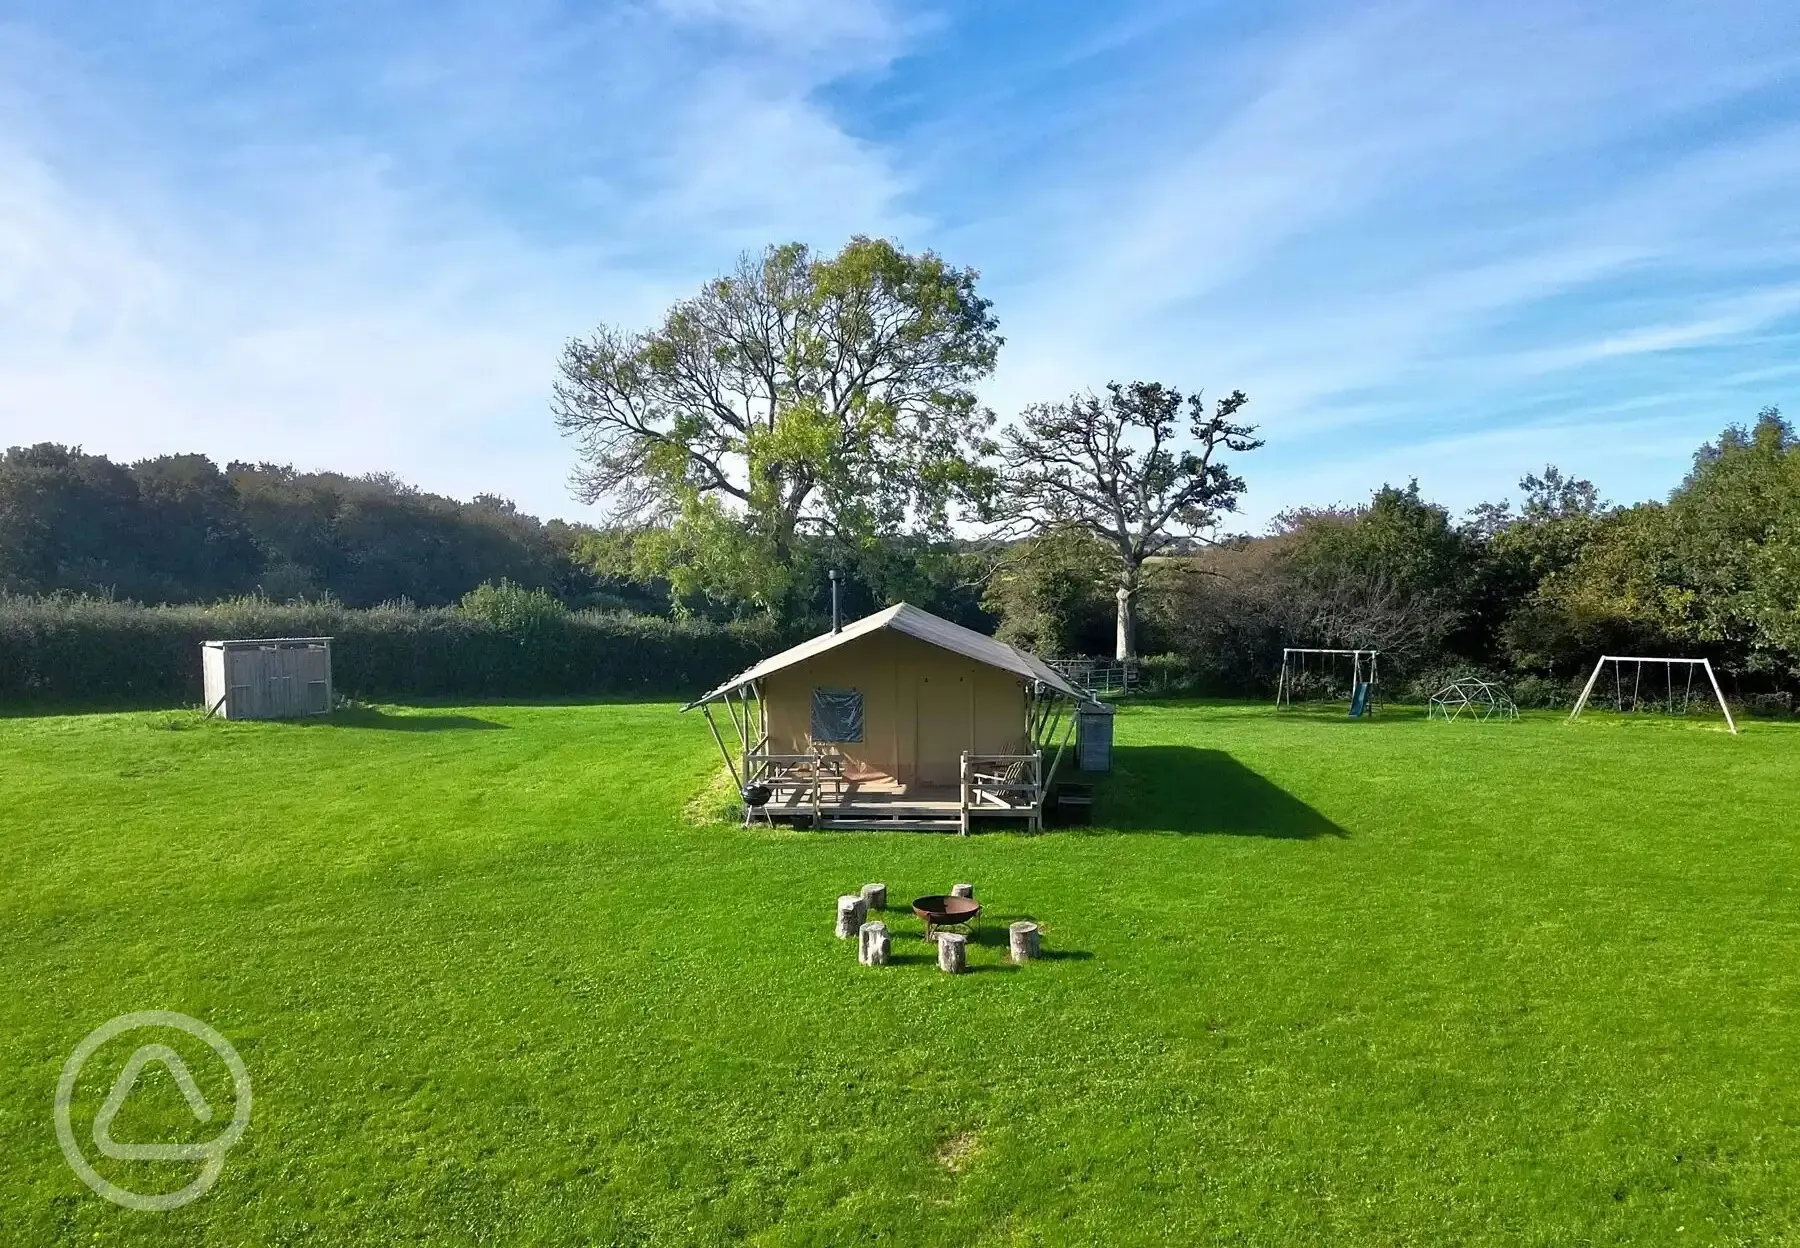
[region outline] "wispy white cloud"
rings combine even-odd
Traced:
[[[840,59],[862,57],[862,65],[886,63],[902,40],[903,24],[889,9],[870,0],[658,0],[658,7],[672,16],[689,22],[729,24],[768,41],[771,47],[791,54],[823,53]]]
[[[509,492],[542,511],[567,514],[568,451],[549,426],[546,397],[561,341],[603,320],[642,324],[748,246],[906,223],[893,204],[903,188],[885,152],[842,131],[813,93],[839,71],[838,53],[874,66],[889,31],[869,5],[783,5],[772,1],[609,16],[597,29],[538,8],[473,10],[405,27],[379,60],[353,45],[301,83],[239,90],[233,118],[164,89],[150,114],[133,119],[126,104],[148,87],[103,76],[63,82],[96,116],[72,116],[40,82],[33,125],[0,124],[0,431],[6,442],[58,439],[128,457],[181,449],[353,470],[393,469],[436,490]],[[194,45],[233,63],[260,56],[254,26],[211,27]],[[361,95],[356,108],[334,109],[321,88],[336,78]]]
[[[1252,517],[1417,473],[1458,506],[1504,491],[1515,471],[1564,454],[1617,495],[1660,490],[1701,436],[1773,399],[1794,377],[1763,343],[1800,313],[1800,104],[1792,97],[1800,46],[1783,0],[1739,0],[1633,8],[1546,0],[1197,9],[1165,3],[1086,13],[1060,37],[1035,6],[920,13],[866,0],[660,0],[585,10],[546,0],[349,12],[327,5],[287,19],[235,5],[92,8],[24,0],[12,26],[0,23],[0,440],[63,439],[127,455],[175,449],[403,473],[434,489],[508,491],[539,511],[565,512],[568,451],[551,433],[544,402],[559,343],[600,320],[640,324],[747,248],[794,237],[831,247],[853,232],[888,233],[983,269],[1009,342],[989,396],[999,409],[1132,375],[1248,392],[1272,442],[1250,465]]]
[[[644,227],[680,228],[687,238],[748,249],[784,239],[835,240],[857,233],[904,234],[920,231],[921,221],[898,206],[909,187],[873,144],[848,134],[810,102],[734,69],[695,86],[694,98],[679,106],[676,129],[666,151],[655,162],[664,191],[637,214]]]
[[[1529,353],[1515,363],[1525,371],[1552,371],[1576,368],[1603,361],[1696,347],[1743,336],[1800,311],[1800,284],[1791,284],[1706,303],[1696,309],[1700,314],[1675,322],[1642,326],[1586,341]]]
[[[1020,287],[1026,308],[994,394],[1001,408],[1123,374],[1247,390],[1272,442],[1252,474],[1252,509],[1266,515],[1305,496],[1315,454],[1345,459],[1344,430],[1380,464],[1430,463],[1464,431],[1550,440],[1525,407],[1547,373],[1604,364],[1619,388],[1646,384],[1616,370],[1682,343],[1724,350],[1792,314],[1800,230],[1781,208],[1800,188],[1800,152],[1790,107],[1769,107],[1795,69],[1797,44],[1771,5],[1647,13],[1560,6],[1378,6],[1325,26],[1264,36],[1214,56],[1205,76],[1248,85],[1228,98],[1183,111],[1179,84],[1154,93],[1169,115],[1151,116],[1106,160],[1066,171],[1052,202],[1061,214]],[[1688,414],[1689,429],[1719,418],[1720,393]],[[1621,490],[1642,487],[1642,473],[1621,480]]]

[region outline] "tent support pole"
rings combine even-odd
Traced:
[[[723,700],[732,723],[741,740],[743,739],[743,728],[739,721],[738,712],[732,701],[732,691],[727,691]]]
[[[729,752],[721,735],[718,730],[710,709],[710,705],[704,705],[700,708],[730,773],[737,787],[741,790],[744,786],[737,769],[733,764]]]
[[[1040,805],[1050,789],[1058,770],[1076,722],[1076,715],[1070,712],[1062,725],[1063,729],[1062,737],[1048,773],[1044,777],[1040,785]]]

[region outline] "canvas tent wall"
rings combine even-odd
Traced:
[[[207,713],[229,719],[267,719],[300,717],[329,713],[333,699],[330,638],[279,638],[207,641],[202,646],[203,687]]]
[[[823,746],[844,757],[847,775],[886,776],[904,784],[952,785],[958,782],[961,754],[1024,754],[1030,747],[1026,690],[1018,676],[896,632],[880,630],[770,674],[761,681],[770,752],[795,754]],[[847,716],[830,717],[834,706],[860,705],[858,740],[820,739],[823,732],[844,727]]]
[[[843,757],[846,774],[887,778],[904,785],[952,785],[958,783],[962,754],[1019,755],[1034,749],[1034,730],[1049,699],[1084,700],[1080,690],[1032,655],[903,603],[775,655],[718,687],[690,706],[742,698],[742,709],[732,708],[740,736],[765,753],[794,756],[823,750]],[[827,739],[850,715],[850,706],[858,712],[860,740]]]

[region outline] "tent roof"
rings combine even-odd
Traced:
[[[1085,701],[1087,696],[1041,660],[1009,644],[941,618],[904,602],[844,626],[839,632],[820,635],[765,659],[716,688],[682,709],[713,701],[775,672],[789,668],[863,636],[882,630],[891,630],[1041,684],[1078,701]]]

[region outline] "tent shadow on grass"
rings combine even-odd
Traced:
[[[1115,746],[1112,772],[1091,778],[1096,782],[1094,831],[1153,831],[1186,834],[1242,835],[1289,839],[1350,836],[1347,830],[1223,751],[1185,746]]]

